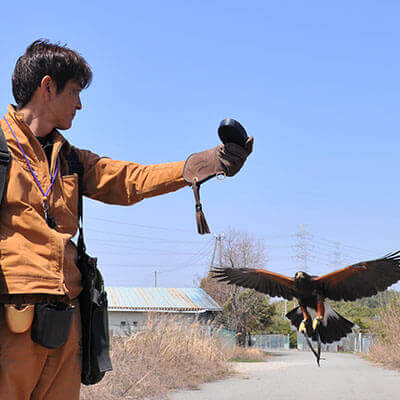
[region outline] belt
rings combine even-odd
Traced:
[[[37,294],[36,294],[0,294],[0,304],[13,304],[17,305],[28,304],[50,303],[59,302],[71,304],[71,300],[68,296],[64,295]]]

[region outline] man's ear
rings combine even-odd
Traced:
[[[51,96],[56,94],[56,87],[55,83],[52,78],[48,75],[47,75],[43,77],[41,82],[40,89],[43,95],[48,99],[50,99]]]

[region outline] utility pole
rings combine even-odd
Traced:
[[[224,238],[224,234],[220,234],[219,237],[219,266],[222,267],[222,239]]]
[[[215,255],[217,246],[217,236],[215,236],[215,241],[212,255],[211,260],[210,267],[210,271],[213,268],[214,264]]]
[[[214,264],[217,247],[218,247],[219,255],[219,265],[221,268],[222,264],[222,240],[225,236],[223,233],[221,234],[214,234],[215,238],[215,241],[212,256],[210,266],[210,270],[213,268]]]
[[[157,285],[157,271],[154,271],[154,286],[156,289]]]

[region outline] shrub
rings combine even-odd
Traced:
[[[380,322],[379,327],[377,330],[378,339],[371,348],[369,354],[370,358],[387,366],[400,369],[400,338],[399,334],[400,328],[400,298],[398,297],[393,299],[386,305],[382,309],[380,313]]]

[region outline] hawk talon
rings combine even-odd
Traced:
[[[306,332],[306,324],[307,320],[303,320],[300,325],[299,328],[299,332],[302,333],[306,334],[307,330]]]
[[[320,317],[316,317],[313,321],[312,327],[315,332],[320,323],[322,318]]]

